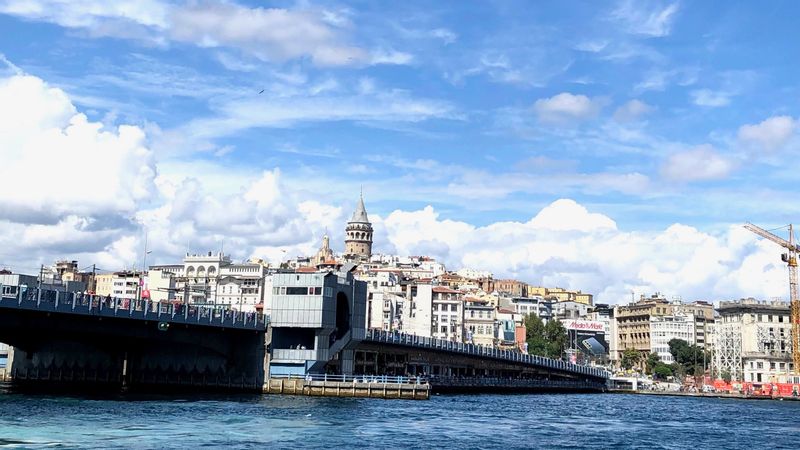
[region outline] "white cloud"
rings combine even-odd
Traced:
[[[675,153],[669,156],[662,166],[661,171],[662,175],[669,180],[682,182],[687,181],[695,181],[719,179],[726,177],[734,168],[734,163],[721,155],[710,145],[701,145],[689,150]]]
[[[56,221],[71,213],[88,216],[109,214],[129,215],[135,212],[137,204],[150,196],[154,189],[153,181],[156,171],[152,153],[148,148],[144,132],[139,127],[122,125],[114,129],[105,129],[102,124],[89,121],[85,115],[79,113],[62,90],[50,87],[40,79],[32,76],[17,75],[0,80],[0,146],[3,150],[3,163],[0,167],[0,178],[9,186],[19,186],[25,189],[5,189],[0,192],[0,219],[30,222],[34,219],[47,222]]]
[[[794,134],[797,127],[797,121],[788,116],[773,116],[757,124],[751,125],[747,124],[739,128],[738,135],[739,140],[746,144],[768,151],[772,151],[783,147],[791,138]]]
[[[614,114],[614,119],[620,122],[626,122],[635,121],[652,112],[655,108],[637,99],[633,99],[624,104],[617,109]]]
[[[576,95],[566,92],[555,95],[552,98],[540,99],[534,103],[533,108],[540,121],[551,123],[565,123],[576,122],[595,117],[602,107],[602,102],[596,99],[591,99],[584,95]]]
[[[677,2],[665,5],[651,2],[646,2],[630,0],[624,0],[618,4],[618,6],[611,14],[611,18],[622,23],[629,33],[653,37],[661,37],[669,35],[675,15],[678,11],[679,7]]]
[[[77,2],[58,0],[12,0],[0,5],[0,12],[30,19],[54,23],[64,27],[86,31],[91,36],[142,40],[161,45],[174,41],[210,48],[226,47],[239,50],[264,61],[283,61],[299,58],[309,58],[318,66],[370,64],[370,52],[346,42],[343,30],[351,24],[342,15],[330,11],[313,9],[250,8],[230,2],[193,2],[173,4],[157,0],[118,1],[112,2],[85,0]]]
[[[444,28],[438,28],[430,31],[430,36],[437,38],[442,40],[445,45],[453,44],[458,39],[458,35],[452,31],[448,29]]]
[[[395,211],[381,221],[390,242],[400,254],[425,254],[442,259],[452,270],[464,266],[492,270],[497,277],[513,277],[536,284],[566,287],[596,294],[599,302],[621,303],[629,300],[631,290],[644,294],[658,292],[690,299],[718,300],[753,296],[761,298],[786,295],[785,270],[778,265],[777,250],[767,243],[754,244],[756,238],[741,227],[733,226],[720,235],[711,235],[685,225],[675,224],[661,231],[637,232],[619,230],[612,219],[602,214],[593,213],[571,200],[561,199],[545,207],[528,222],[495,222],[479,228],[464,222],[444,219],[430,206],[418,211]]]
[[[375,65],[381,64],[394,65],[407,65],[412,63],[414,59],[413,55],[404,52],[379,50],[374,52],[371,56],[371,63]]]
[[[690,93],[693,103],[699,106],[712,107],[720,107],[729,105],[733,94],[725,91],[713,91],[709,89],[698,89],[700,90],[695,90]]]

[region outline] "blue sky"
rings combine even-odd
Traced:
[[[102,204],[108,215],[84,211],[81,202],[70,203],[59,216],[40,223],[6,205],[7,228],[30,234],[30,227],[86,219],[82,229],[106,232],[95,248],[80,254],[118,264],[135,260],[143,229],[164,229],[156,255],[173,260],[193,240],[206,247],[224,239],[239,243],[243,257],[259,253],[275,256],[277,248],[313,249],[323,228],[332,228],[335,239],[363,184],[369,213],[385,221],[383,250],[429,252],[456,265],[485,264],[500,274],[532,277],[546,283],[550,266],[500,263],[439,239],[421,239],[431,245],[400,245],[409,228],[391,224],[430,205],[439,227],[449,221],[486,232],[499,223],[526,223],[562,198],[585,210],[611,218],[618,230],[656,239],[677,223],[726,247],[732,228],[748,220],[774,228],[797,218],[792,160],[797,153],[798,84],[796,2],[609,2],[163,2],[159,0],[109,3],[82,1],[0,1],[0,43],[5,77],[30,76],[65,94],[75,111],[108,132],[129,124],[142,133],[140,158],[118,167],[120,176],[138,176],[144,193],[119,204]],[[247,207],[218,221],[234,199],[245,199],[257,184],[276,204]],[[555,275],[552,281],[602,292],[612,281],[604,277]],[[642,275],[614,289],[668,289]],[[703,279],[689,290],[697,295],[734,295],[746,292],[702,290]],[[203,210],[180,227],[177,212],[189,208]],[[39,259],[66,253],[62,245],[35,253]],[[741,269],[735,260],[756,250],[753,241],[724,268]],[[193,191],[206,202],[198,206],[180,195]],[[16,265],[34,266],[35,256],[21,262]],[[265,208],[256,219],[245,212]],[[754,293],[780,292],[762,286]],[[659,268],[677,277],[678,268]]]

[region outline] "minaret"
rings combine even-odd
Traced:
[[[360,197],[358,205],[346,227],[345,240],[345,258],[361,261],[368,261],[371,256],[372,246],[373,241],[372,239],[373,229],[367,215],[363,200],[363,193]]]

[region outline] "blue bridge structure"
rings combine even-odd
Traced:
[[[366,287],[349,273],[289,274],[274,279],[277,296],[271,316],[176,303],[130,300],[26,288],[0,296],[0,341],[12,345],[7,372],[20,385],[59,384],[134,390],[183,388],[265,391],[272,377],[317,380],[329,374],[347,377],[401,377],[428,382],[434,392],[491,391],[550,391],[554,392],[605,391],[608,376],[604,370],[513,351],[365,328]]]

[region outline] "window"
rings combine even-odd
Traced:
[[[771,362],[770,364],[770,368],[771,370],[775,370],[776,369],[776,365],[775,362]]]
[[[450,308],[451,311],[457,311],[458,309],[458,305],[456,304],[452,304]]]
[[[757,362],[757,369],[763,369],[763,363],[761,362]]]
[[[441,333],[446,334],[447,332],[447,326],[441,326],[440,331]]]
[[[328,287],[325,287],[324,290],[324,295],[327,297],[332,297],[333,295],[332,288]]]
[[[307,295],[308,289],[305,287],[286,287],[286,295]]]

